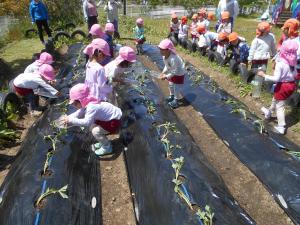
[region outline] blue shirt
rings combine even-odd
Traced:
[[[47,10],[45,6],[41,1],[37,3],[36,3],[33,1],[31,1],[29,9],[30,15],[32,19],[32,22],[36,22],[36,20],[48,20],[48,14]]]
[[[111,57],[113,57],[113,40],[112,36],[106,33],[105,33],[103,38],[109,45],[110,49]]]
[[[241,62],[246,62],[248,61],[249,51],[249,47],[246,43],[241,41],[237,46],[232,46],[233,58],[238,61]]]

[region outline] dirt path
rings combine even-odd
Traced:
[[[244,165],[238,159],[224,143],[220,140],[212,129],[200,115],[194,110],[192,106],[186,106],[176,109],[175,112],[179,118],[187,127],[195,141],[209,161],[223,179],[230,192],[245,211],[260,225],[291,225],[293,223],[268,192],[263,185],[249,169]],[[153,70],[159,71],[156,65],[144,56],[138,57],[144,64],[144,65]],[[158,85],[166,96],[169,94],[167,82],[161,81],[157,81]]]
[[[271,102],[264,102],[260,99],[255,99],[250,96],[241,97],[238,89],[234,83],[227,75],[221,74],[217,71],[209,67],[205,62],[201,61],[200,57],[196,58],[190,55],[186,54],[182,52],[178,52],[180,56],[200,70],[214,79],[220,87],[224,89],[224,90],[238,99],[246,105],[247,105],[251,112],[255,112],[255,114],[263,119],[263,117],[261,114],[260,107],[264,106],[268,107]],[[288,128],[286,136],[292,141],[298,145],[300,145],[300,137],[299,135],[300,125],[299,121],[296,125],[294,119],[290,115],[286,115],[287,125],[288,123]]]
[[[136,225],[136,222],[133,208],[133,204],[127,175],[127,171],[125,163],[124,152],[122,151],[123,145],[118,141],[113,141],[113,148],[119,151],[114,155],[112,157],[108,156],[100,160],[101,172],[101,181],[102,203],[102,209],[103,225]]]

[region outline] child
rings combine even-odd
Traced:
[[[255,69],[259,68],[261,70],[266,71],[267,69],[268,60],[276,55],[276,48],[274,38],[274,36],[269,33],[270,31],[270,27],[269,23],[265,22],[260,22],[256,30],[256,36],[252,42],[251,45],[249,52],[248,63],[251,64],[251,69]]]
[[[101,39],[94,39],[99,41],[96,42],[98,43],[93,43],[89,45],[88,44],[87,51],[90,59],[87,64],[86,67],[86,73],[85,84],[89,87],[90,93],[93,96],[99,101],[108,101],[107,95],[112,92],[111,88],[107,84],[107,77],[105,76],[105,72],[104,67],[99,63],[101,62],[108,56],[110,56],[110,53],[109,46],[105,40]]]
[[[174,36],[177,41],[178,41],[179,26],[180,24],[177,16],[174,12],[171,17],[170,26],[170,35],[168,36]]]
[[[217,46],[217,42],[218,34],[213,32],[207,31],[206,26],[204,24],[200,24],[197,28],[197,31],[200,36],[202,35],[204,38],[204,42],[203,44],[202,40],[200,44],[200,39],[199,37],[198,47],[207,49],[212,50]]]
[[[179,26],[179,30],[178,37],[179,43],[183,44],[187,42],[188,38],[188,30],[189,28],[187,24],[188,20],[189,19],[185,16],[184,15],[181,19],[181,22]]]
[[[137,54],[143,54],[143,50],[142,46],[143,44],[146,40],[144,34],[144,20],[142,18],[138,18],[136,21],[136,27],[134,28],[135,40],[136,47],[137,51]]]
[[[273,99],[272,98],[272,103],[269,109],[262,107],[261,109],[266,119],[271,118],[272,111],[276,110],[278,125],[274,127],[278,133],[283,134],[286,132],[285,111],[285,100],[293,93],[296,88],[295,77],[297,74],[295,67],[297,63],[297,51],[299,47],[297,43],[291,40],[286,40],[282,45],[279,55],[279,60],[276,64],[275,70],[273,76],[267,75],[262,71],[258,71],[257,75],[262,76],[267,81],[271,81],[276,82]]]
[[[123,78],[121,76],[136,60],[136,56],[135,51],[131,48],[126,46],[120,48],[118,57],[114,58],[116,59],[114,60],[105,66],[105,74],[108,79],[110,84],[112,84],[112,82],[118,82],[122,83],[123,82]]]
[[[94,0],[84,0],[83,3],[83,12],[85,20],[86,21],[88,26],[88,30],[90,30],[93,25],[98,23],[97,16],[98,18],[97,8],[96,4]]]
[[[197,31],[198,15],[196,14],[195,13],[192,17],[192,22],[190,26],[190,29],[192,42],[196,42],[198,35],[197,36]]]
[[[40,54],[39,59],[34,62],[26,67],[25,71],[23,72],[26,73],[34,73],[39,71],[40,66],[44,64],[49,64],[50,66],[53,62],[53,58],[52,55],[46,52],[44,52]]]
[[[185,72],[183,60],[176,54],[176,52],[175,48],[173,44],[169,39],[164,39],[166,40],[161,41],[159,45],[160,52],[163,57],[164,63],[165,63],[165,67],[162,72],[160,78],[160,79],[165,80],[166,78],[169,82],[169,86],[170,96],[167,98],[168,104],[173,109],[178,107],[179,106],[178,101],[180,97],[180,91],[181,87],[184,82],[184,78]]]
[[[107,23],[105,27],[105,33],[103,39],[109,44],[111,57],[113,58],[114,56],[114,52],[113,35],[115,30],[114,29],[114,25],[111,23]]]
[[[99,38],[103,38],[104,36],[104,32],[102,30],[101,26],[98,24],[93,24],[90,29],[89,32],[90,36],[91,34],[92,39]]]
[[[32,24],[36,23],[38,30],[40,41],[43,43],[41,44],[45,44],[44,38],[43,35],[43,26],[45,30],[48,36],[48,37],[52,37],[51,31],[49,27],[48,22],[49,18],[48,17],[48,13],[47,9],[43,3],[39,0],[32,0],[30,4],[30,9],[29,7],[30,15],[32,20]]]
[[[109,0],[105,6],[103,10],[107,12],[107,22],[112,23],[114,24],[115,34],[118,39],[120,37],[118,27],[118,9],[121,8],[122,8],[122,3],[118,1],[113,0]],[[99,4],[101,2],[100,0]]]
[[[46,90],[54,96],[59,96],[59,92],[50,85],[55,83],[55,74],[54,70],[52,66],[47,64],[44,64],[40,66],[39,71],[38,73],[23,73],[19,75],[14,79],[13,83],[15,90],[17,94],[23,97],[25,97],[25,99],[29,104],[29,106],[31,110],[31,114],[34,116],[38,116],[42,113],[39,109],[39,98],[38,96],[34,94],[34,90],[38,89],[40,87],[44,88]]]
[[[89,127],[93,135],[97,141],[97,143],[92,145],[92,149],[97,156],[102,156],[107,154],[111,154],[113,151],[111,143],[106,136],[108,134],[113,134],[117,133],[120,127],[122,113],[121,109],[107,102],[100,102],[96,99],[89,95],[89,89],[85,84],[81,84],[81,83],[74,86],[70,89],[70,100],[69,104],[74,105],[78,110],[64,119],[64,122],[67,124],[79,126]]]
[[[232,56],[235,61],[239,64],[240,63],[247,64],[248,62],[249,51],[249,47],[245,41],[245,39],[241,37],[240,38],[236,32],[232,32],[228,37],[229,41],[229,45],[228,48],[232,50]]]
[[[211,21],[213,21],[215,17],[214,14],[215,13],[209,12],[207,14],[207,19],[208,23],[207,28],[209,30],[211,25]]]
[[[229,42],[228,38],[228,34],[225,32],[221,32],[218,34],[217,43],[216,55],[220,57],[220,62],[217,57],[217,62],[222,65],[224,65],[226,64],[227,54],[227,49]]]
[[[225,11],[221,13],[221,22],[217,30],[217,33],[224,32],[228,34],[230,34],[232,31],[232,25],[230,21],[230,13],[227,11]]]
[[[98,63],[103,66],[104,66],[110,62],[111,60],[111,55],[106,55],[106,57],[100,62]],[[91,56],[88,52],[88,45],[83,51],[84,55],[85,53],[86,59],[86,65],[90,59],[90,55]],[[104,42],[104,40],[100,38],[97,38],[93,40],[91,44],[94,45],[92,44],[96,44],[96,45],[100,43],[98,42],[102,43],[103,40]]]
[[[203,24],[204,24],[207,29],[209,25],[209,22],[206,18],[206,10],[202,8],[200,10],[199,8],[198,15],[198,25]]]

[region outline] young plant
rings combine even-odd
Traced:
[[[53,121],[50,125],[54,128],[55,131],[56,129],[55,135],[50,135],[44,136],[45,141],[46,140],[50,140],[52,144],[52,148],[54,152],[56,149],[57,144],[60,140],[61,141],[62,136],[66,135],[67,131],[67,129],[65,128],[58,128]]]
[[[193,76],[192,75],[192,79],[193,85],[199,85],[204,78],[203,74],[199,72],[197,73]]]
[[[173,151],[177,148],[182,148],[178,146],[180,145],[172,146],[174,145],[170,145],[170,141],[167,136],[171,133],[171,132],[176,134],[180,134],[179,130],[176,127],[175,123],[166,122],[166,123],[156,126],[159,130],[160,138],[160,140],[163,144],[164,145],[167,152],[167,158],[171,158],[172,156]],[[162,134],[160,132],[163,127],[164,131]]]
[[[300,159],[300,152],[294,151],[289,149],[285,149],[285,150],[288,154],[297,158]]]
[[[266,131],[263,120],[259,119],[258,119],[253,122],[253,123],[255,127],[258,131],[261,135],[262,134],[266,132]]]
[[[213,220],[214,214],[211,209],[210,206],[206,205],[205,207],[205,211],[203,211],[200,209],[198,209],[197,213],[196,211],[196,215],[200,217],[200,218],[204,223],[204,225],[213,225]]]
[[[190,201],[189,197],[184,193],[181,187],[181,186],[183,183],[179,176],[180,175],[180,171],[182,167],[184,164],[184,157],[181,156],[181,157],[174,159],[173,163],[172,164],[173,169],[174,167],[175,173],[175,177],[172,181],[175,185],[174,190],[180,197],[181,198],[184,200],[191,210],[193,209],[192,204]]]
[[[64,114],[67,112],[69,103],[68,99],[64,100],[63,102],[55,104],[55,106],[58,106],[60,110],[60,112],[62,112]]]
[[[49,166],[49,162],[53,155],[54,154],[53,151],[49,151],[46,156],[46,160],[44,164],[43,170],[43,174],[46,174],[47,171]]]
[[[66,199],[68,198],[68,195],[66,194],[68,186],[69,185],[66,185],[62,187],[63,188],[57,189],[47,188],[46,192],[44,194],[40,195],[38,199],[35,204],[37,207],[41,205],[42,200],[51,195],[58,194],[63,198]]]
[[[233,108],[231,111],[231,113],[240,113],[246,121],[247,118],[247,114],[245,109],[239,108]]]

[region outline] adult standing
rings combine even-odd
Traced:
[[[98,18],[97,8],[96,4],[94,0],[84,0],[83,3],[83,10],[85,21],[86,21],[88,25],[88,29],[89,31],[92,26],[93,25],[98,23],[97,16]]]
[[[107,22],[109,23],[113,23],[114,25],[116,37],[117,35],[119,38],[118,26],[118,9],[121,8],[122,8],[122,3],[118,1],[112,0],[108,0],[107,4],[105,5],[104,9],[107,13]]]
[[[217,15],[220,20],[221,16],[221,13],[225,11],[228,11],[230,14],[230,22],[232,23],[232,27],[233,29],[234,22],[239,13],[239,8],[238,1],[236,0],[220,0],[218,6],[217,11]]]
[[[42,43],[44,44],[43,30],[43,26],[44,28],[49,38],[50,37],[52,36],[51,31],[49,28],[48,21],[49,20],[48,13],[46,6],[39,0],[32,0],[29,7],[29,10],[32,21],[32,24],[36,23],[38,29],[39,37]]]

